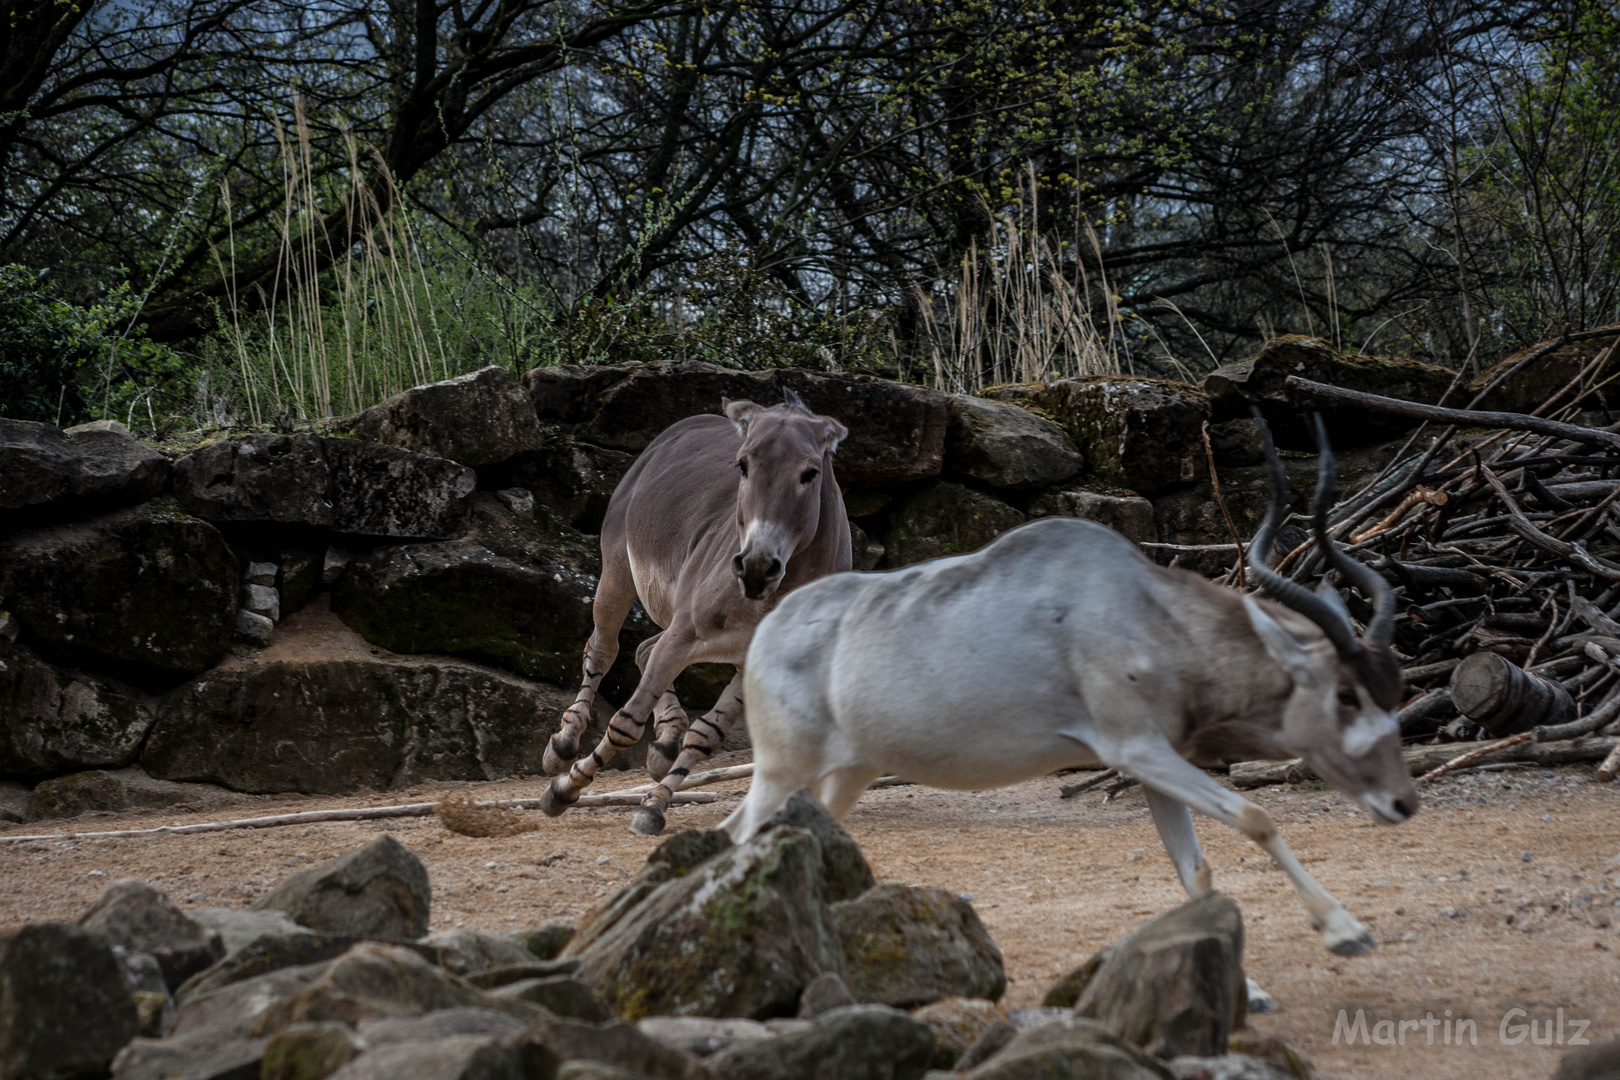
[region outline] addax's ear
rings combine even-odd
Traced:
[[[848,429],[839,422],[829,417],[818,417],[823,424],[822,447],[824,453],[834,453],[839,445],[849,434]]]
[[[762,407],[751,401],[745,400],[739,400],[735,401],[722,397],[722,406],[724,415],[734,423],[740,435],[746,437],[748,427],[754,416],[763,411]]]
[[[1307,680],[1312,668],[1312,662],[1308,652],[1285,628],[1263,610],[1252,596],[1244,595],[1243,602],[1252,626],[1269,656],[1284,669],[1296,683]]]

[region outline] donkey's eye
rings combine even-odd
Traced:
[[[1353,708],[1358,707],[1360,703],[1357,694],[1353,688],[1346,687],[1338,690],[1337,695],[1337,700],[1340,705]]]
[[[801,475],[801,484],[810,484],[819,474],[819,469],[812,467],[806,469]]]
[[[743,477],[747,478],[748,472],[748,468],[745,460],[738,460],[737,466]]]

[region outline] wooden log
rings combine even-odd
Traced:
[[[1564,423],[1522,414],[1459,409],[1426,405],[1342,388],[1290,375],[1285,382],[1287,388],[1320,400],[1357,406],[1415,419],[1436,421],[1470,427],[1528,431],[1588,445],[1599,445],[1620,451],[1620,435],[1609,431]]]
[[[1505,748],[1491,755],[1495,762],[1550,766],[1604,760],[1620,743],[1620,738],[1591,736],[1557,743],[1538,743],[1528,740]],[[1235,788],[1250,789],[1275,784],[1312,782],[1319,779],[1303,760],[1298,758],[1285,761],[1260,761],[1237,763],[1230,767],[1229,778]],[[1410,775],[1420,776],[1459,757],[1490,745],[1485,743],[1449,743],[1437,745],[1405,748],[1403,753]]]
[[[1466,657],[1452,673],[1450,681],[1451,700],[1461,713],[1498,738],[1529,730],[1540,725],[1556,723],[1573,713],[1573,701],[1568,692],[1557,683],[1529,673],[1497,653],[1481,651]]]

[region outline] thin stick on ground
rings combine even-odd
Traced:
[[[441,804],[436,801],[410,804],[317,811],[174,826],[160,826],[144,829],[22,835],[0,835],[0,843],[121,838],[205,833],[238,829],[257,829],[326,822],[432,816]],[[627,793],[608,793],[582,796],[575,807],[640,806],[643,795]],[[534,809],[539,807],[541,799],[503,800],[484,803],[470,802],[476,809]],[[700,804],[718,801],[723,796],[712,793],[678,793],[673,804]],[[468,802],[452,797],[451,801]]]
[[[1431,781],[1448,772],[1511,746],[1532,740],[1534,736],[1534,731],[1526,731],[1484,745],[1479,748],[1460,755],[1440,765],[1419,777],[1416,782],[1420,784]]]

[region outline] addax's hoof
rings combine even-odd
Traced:
[[[566,797],[559,794],[558,785],[563,781],[559,778],[546,788],[540,799],[540,808],[547,816],[556,817],[562,814],[578,800],[578,793],[571,793]]]
[[[673,766],[675,757],[678,752],[678,748],[672,747],[662,747],[657,743],[653,743],[648,750],[646,765],[649,776],[656,782],[661,782]]]
[[[561,775],[569,769],[577,756],[577,747],[575,753],[565,757],[558,753],[554,746],[553,741],[548,740],[543,754],[542,767],[546,775],[555,776]]]
[[[636,810],[631,823],[631,831],[636,834],[646,836],[659,836],[663,830],[665,825],[665,817],[661,809],[653,806],[643,805]]]
[[[1342,956],[1355,956],[1362,955],[1377,947],[1376,940],[1363,929],[1359,936],[1335,941],[1324,938],[1324,942],[1333,953]]]

